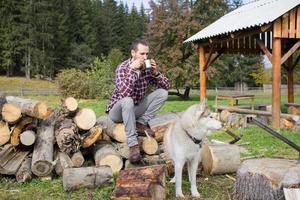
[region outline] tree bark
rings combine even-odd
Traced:
[[[99,167],[95,167],[73,168],[68,168],[64,170],[63,175],[63,186],[65,191],[69,191],[74,190],[81,188],[95,188],[99,186],[101,186],[105,184],[111,184],[113,181],[113,176],[111,168],[108,166],[97,166]]]
[[[40,119],[44,119],[47,115],[48,114],[47,110],[48,108],[47,104],[39,101],[29,99],[25,99],[12,96],[7,96],[6,99],[8,103],[12,103],[18,105],[21,109],[21,111],[22,113],[32,117]]]
[[[118,142],[125,143],[127,140],[125,132],[125,127],[123,123],[115,123],[107,117],[106,116],[102,116],[97,119],[97,124],[102,126],[103,130],[103,132]]]
[[[128,169],[121,171],[116,181],[115,189],[113,193],[117,199],[137,199],[135,200],[142,199],[165,199],[166,195],[165,186],[166,188],[165,179],[165,175],[166,171],[164,166],[160,165],[152,166],[133,168]]]
[[[72,168],[74,166],[72,161],[68,155],[66,153],[62,152],[58,152],[56,156],[56,160],[57,160],[55,167],[55,171],[57,175],[62,176],[63,172],[66,168]]]
[[[83,164],[85,160],[81,152],[82,151],[77,151],[79,152],[74,153],[71,158],[72,161],[74,166],[77,167],[81,167]]]
[[[83,130],[88,130],[90,129],[95,125],[96,121],[96,116],[94,111],[93,110],[86,108],[84,108],[77,112],[76,115],[73,120],[78,127],[79,128]]]
[[[239,200],[250,199],[273,199],[284,200],[283,188],[290,188],[299,187],[300,181],[300,169],[298,165],[296,160],[277,159],[265,158],[260,159],[253,159],[244,161],[240,167],[237,172],[237,177],[236,182],[234,188],[234,195],[235,199]]]
[[[52,171],[53,167],[53,148],[54,134],[54,130],[53,126],[42,126],[38,128],[37,135],[37,139],[35,143],[33,152],[31,169],[33,173],[37,176],[45,176],[49,175]]]
[[[31,164],[32,159],[29,157],[27,157],[22,163],[20,168],[19,169],[16,174],[16,178],[17,182],[21,182],[21,183],[29,181],[32,179]]]

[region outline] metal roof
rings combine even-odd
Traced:
[[[237,31],[257,26],[261,26],[268,23],[273,21],[287,12],[300,4],[300,0],[258,0],[253,2],[246,4],[234,10],[220,18],[216,21],[200,31],[191,37],[184,41],[184,43],[188,42],[192,42],[203,39],[212,37]]]

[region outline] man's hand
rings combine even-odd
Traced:
[[[150,64],[151,62],[152,69],[151,67],[152,74],[156,76],[157,74],[158,76],[159,71],[158,73],[157,65],[154,59],[151,59]]]
[[[131,62],[133,63],[130,64],[130,68],[134,69],[135,70],[141,69],[141,68],[143,65],[143,61],[139,59],[137,59]]]

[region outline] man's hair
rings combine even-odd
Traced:
[[[130,51],[131,50],[137,51],[138,49],[138,45],[141,44],[145,46],[149,46],[148,42],[146,40],[142,39],[137,39],[132,43]]]

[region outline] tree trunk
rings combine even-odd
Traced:
[[[16,174],[16,178],[17,182],[21,182],[21,183],[29,181],[32,179],[31,164],[32,159],[29,157],[27,157],[22,163],[20,168],[19,169]]]
[[[240,151],[238,146],[230,144],[204,144],[202,148],[201,155],[202,164],[205,172],[206,172],[212,175],[217,174],[221,174],[232,173],[236,172],[236,171],[240,165],[241,161],[240,160]]]
[[[69,191],[81,188],[95,188],[99,186],[101,186],[105,184],[111,184],[113,181],[113,176],[111,168],[108,166],[97,166],[99,167],[95,167],[73,168],[68,168],[64,170],[63,175],[63,186],[65,191]]]
[[[36,135],[34,131],[30,130],[29,130],[22,132],[20,136],[20,141],[23,145],[28,146],[29,146],[33,145],[36,139]]]
[[[123,161],[121,157],[116,151],[112,145],[107,143],[97,143],[93,148],[95,164],[97,166],[107,165],[111,167],[113,172],[114,173],[119,172],[123,166]]]
[[[60,150],[61,151],[66,153],[69,155],[70,155],[78,151],[81,145],[81,140],[79,136],[77,126],[73,123],[72,119],[67,119],[67,118],[61,121],[57,124],[56,123],[55,134],[56,141]]]
[[[182,98],[185,100],[189,99],[190,90],[190,86],[185,86],[185,90]]]
[[[56,160],[57,160],[55,167],[55,171],[57,175],[62,176],[63,172],[66,168],[71,168],[73,167],[73,163],[69,156],[66,153],[62,152],[58,152],[56,156]]]
[[[296,160],[277,159],[265,158],[260,159],[253,159],[244,161],[240,167],[237,172],[237,177],[236,182],[234,188],[234,195],[235,199],[239,200],[250,199],[269,199],[284,200],[283,188],[298,188],[300,183],[300,170],[299,165]]]
[[[83,164],[85,160],[81,152],[82,151],[77,151],[79,152],[74,153],[71,158],[72,161],[74,166],[77,167],[81,167]]]
[[[3,120],[4,120],[9,123],[12,124],[16,123],[22,116],[21,112],[21,108],[17,105],[13,103],[5,103],[2,108],[2,116]]]
[[[90,129],[95,125],[96,121],[96,116],[94,111],[93,110],[86,108],[84,108],[77,112],[76,115],[73,120],[78,127],[79,128],[83,130],[88,130]]]
[[[166,195],[165,186],[166,188],[165,179],[165,175],[166,171],[164,165],[159,165],[155,166],[151,166],[135,168],[132,168],[121,171],[116,181],[115,189],[113,193],[117,199],[134,199],[138,200],[143,199],[165,199]]]
[[[3,121],[0,121],[0,146],[1,146],[7,143],[10,139],[10,132],[9,127],[7,123]]]
[[[33,119],[29,117],[25,118],[18,123],[13,130],[11,136],[11,144],[14,146],[18,146],[20,142],[20,135],[25,126],[31,123]]]
[[[39,101],[29,99],[25,99],[12,96],[7,96],[6,99],[8,103],[12,103],[18,105],[21,109],[21,111],[22,113],[32,117],[40,119],[44,119],[47,115],[48,114],[47,110],[48,108],[47,104],[44,103]]]
[[[123,123],[115,123],[107,117],[106,116],[102,116],[97,119],[97,124],[102,126],[103,130],[103,132],[115,140],[122,143],[125,143],[127,140],[125,133],[125,127]]]
[[[33,173],[37,176],[45,176],[49,175],[52,171],[53,167],[53,148],[54,134],[54,130],[53,126],[42,126],[38,128],[37,135],[37,141],[35,142],[32,159],[32,164],[31,168]]]
[[[84,140],[83,138],[82,146],[83,148],[87,148],[89,147],[96,142],[101,135],[102,131],[102,127],[98,125],[99,126],[96,126],[90,129],[88,133],[84,135],[83,136]]]

